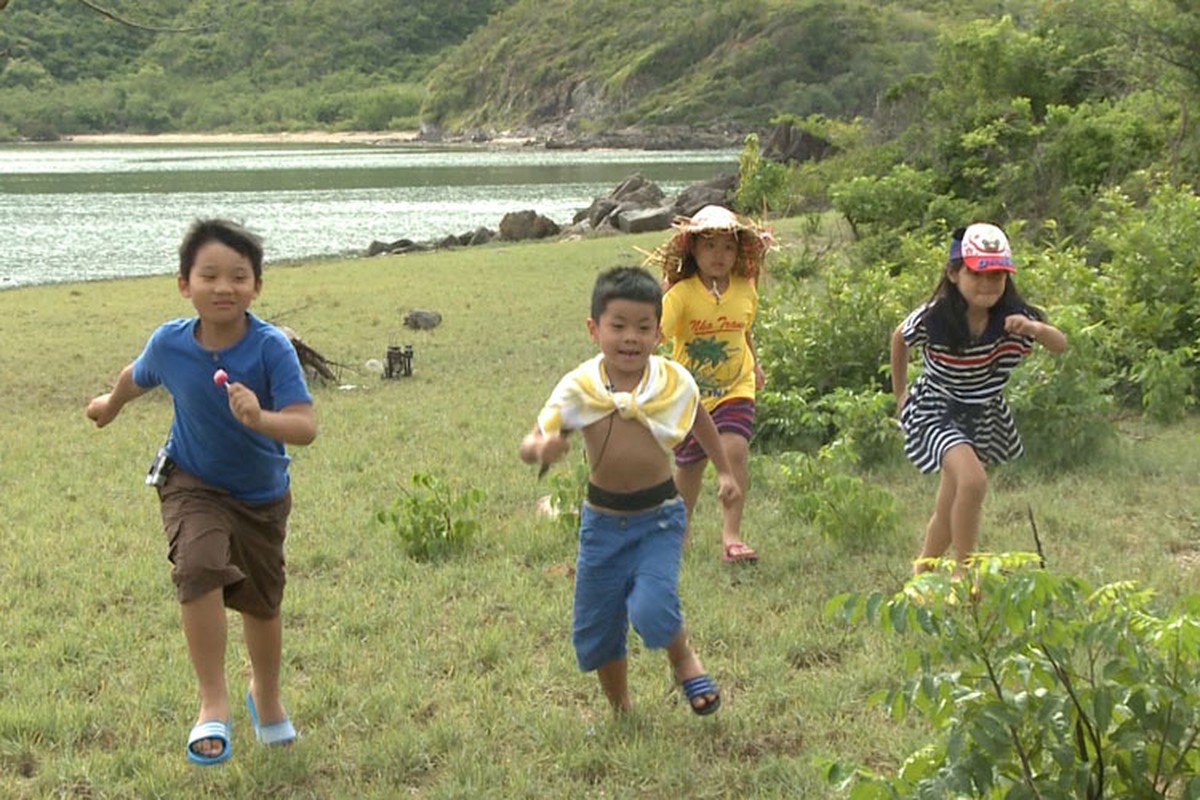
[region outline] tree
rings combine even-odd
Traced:
[[[131,28],[153,32],[191,32],[205,29],[209,26],[179,28],[154,26],[128,19],[117,14],[88,0],[76,0],[81,4],[91,10],[111,20]],[[0,0],[0,12],[8,6],[8,0]]]

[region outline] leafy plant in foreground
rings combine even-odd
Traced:
[[[1021,553],[979,556],[965,580],[953,581],[947,572],[933,571],[913,578],[901,593],[889,598],[880,593],[838,595],[827,604],[827,614],[849,622],[867,622],[900,636],[909,677],[902,685],[877,695],[897,718],[913,711],[927,718],[940,732],[938,739],[909,756],[893,776],[835,763],[827,767],[827,778],[843,785],[853,800],[908,797],[1063,798],[1199,798],[1200,786],[1200,596],[1188,596],[1166,614],[1151,608],[1152,594],[1126,581],[1093,588],[1084,579],[1065,577],[1037,567],[1039,556]]]
[[[556,526],[561,530],[574,536],[579,531],[580,509],[586,497],[589,469],[587,461],[581,458],[567,468],[554,470],[547,479],[550,490],[549,503],[555,513],[554,518]]]
[[[434,560],[465,549],[481,526],[474,515],[475,508],[485,497],[483,490],[476,488],[459,491],[452,489],[441,479],[431,473],[415,473],[411,479],[416,491],[401,488],[402,494],[394,500],[390,509],[377,512],[376,519],[382,524],[390,526],[397,534],[409,555],[416,560]]]

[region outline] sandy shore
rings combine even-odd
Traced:
[[[315,131],[264,133],[188,133],[132,134],[126,133],[82,134],[65,137],[61,141],[92,144],[163,144],[178,145],[201,144],[372,144],[389,145],[419,142],[419,131],[359,131],[337,132]],[[524,146],[532,140],[521,138],[498,137],[483,144],[495,146]]]
[[[63,141],[70,141],[83,143],[120,144],[207,144],[278,143],[328,143],[332,144],[347,143],[360,143],[367,144],[384,141],[408,142],[417,140],[418,133],[414,131],[382,131],[376,132],[364,131],[342,132],[306,131],[302,132],[257,133],[184,133],[138,134],[121,133],[85,134],[64,137]]]

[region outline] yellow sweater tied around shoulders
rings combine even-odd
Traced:
[[[697,411],[699,394],[695,381],[687,369],[675,362],[659,356],[651,356],[641,380],[632,392],[611,390],[601,354],[580,365],[560,380],[538,417],[538,427],[546,435],[583,428],[615,412],[625,419],[634,419],[646,426],[661,446],[668,451],[684,439],[692,427]]]

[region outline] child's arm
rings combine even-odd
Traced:
[[[1066,335],[1061,331],[1048,323],[1035,320],[1020,314],[1010,314],[1005,319],[1005,332],[1027,336],[1032,338],[1052,353],[1063,353],[1067,348],[1068,344]]]
[[[897,411],[902,410],[907,398],[907,372],[909,356],[909,349],[904,340],[902,324],[894,330],[891,337],[890,352],[891,379],[893,392],[897,399]]]
[[[718,477],[718,498],[727,506],[737,501],[741,496],[742,492],[737,482],[720,439],[720,435],[708,411],[700,404],[691,431],[716,469]]]
[[[306,445],[311,443],[317,435],[317,424],[312,404],[304,402],[293,403],[277,411],[263,410],[255,392],[243,384],[231,382],[226,384],[230,410],[241,423],[252,430],[287,445]]]
[[[91,400],[85,410],[86,416],[94,422],[98,428],[103,428],[115,418],[126,403],[146,393],[151,390],[137,385],[132,376],[133,370],[132,362],[124,368],[119,375],[115,385],[110,392],[100,395]]]
[[[548,435],[543,433],[536,425],[531,432],[525,436],[520,445],[519,454],[522,461],[530,464],[539,462],[545,467],[561,459],[570,450],[570,442],[566,437],[566,431]]]
[[[747,346],[754,360],[754,365],[755,387],[756,391],[762,390],[765,385],[765,374],[758,359],[751,332],[747,327],[745,335]]]

